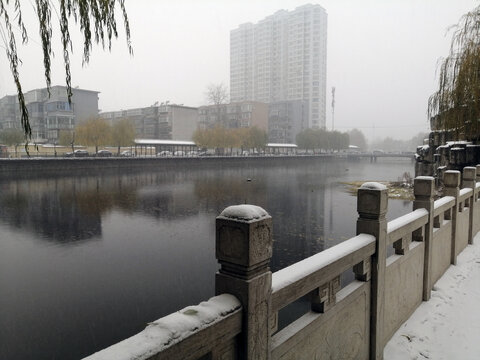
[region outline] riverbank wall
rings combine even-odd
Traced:
[[[112,158],[42,158],[20,159],[0,159],[0,178],[26,178],[42,176],[86,174],[90,175],[99,174],[121,174],[148,169],[153,169],[158,171],[174,169],[216,169],[236,167],[261,166],[274,166],[304,163],[312,163],[330,161],[334,159],[347,160],[347,157],[341,157],[330,154],[321,154],[313,156],[294,156],[216,157],[170,157],[162,158],[158,157]]]

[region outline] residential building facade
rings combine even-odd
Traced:
[[[94,91],[75,88],[72,89],[72,96],[71,103],[68,102],[67,89],[65,86],[52,86],[49,94],[46,88],[32,90],[24,93],[25,102],[29,115],[29,119],[32,131],[32,141],[36,143],[54,143],[58,141],[60,131],[65,130],[73,130],[76,125],[83,122],[89,118],[98,116],[98,91]],[[19,108],[18,97],[14,94],[0,99],[0,129],[21,129],[21,116]]]
[[[290,101],[282,101],[269,104],[268,123],[268,134],[269,142],[281,144],[292,144],[296,143],[296,135],[308,127],[308,108],[308,102],[304,100],[292,100]]]
[[[230,97],[232,102],[238,102],[252,100],[268,103],[290,100],[305,100],[308,105],[308,127],[325,128],[326,122],[326,69],[327,37],[327,12],[319,5],[308,4],[298,7],[292,11],[281,10],[255,24],[249,23],[243,24],[230,32]]]
[[[147,107],[101,113],[100,117],[108,120],[111,125],[122,119],[129,119],[134,125],[137,138],[146,139],[181,140],[191,140],[194,133],[197,127],[197,114],[198,108],[181,105],[171,104],[161,104]]]
[[[268,104],[252,101],[245,101],[242,102],[226,104],[202,106],[198,108],[198,127],[201,129],[209,129],[219,125],[228,128],[247,128],[255,126],[266,131],[268,127]]]

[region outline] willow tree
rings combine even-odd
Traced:
[[[128,119],[122,119],[117,122],[112,126],[111,131],[111,139],[112,145],[117,146],[117,155],[120,155],[120,151],[121,147],[131,146],[134,145],[135,133],[135,128],[132,122]]]
[[[108,145],[111,141],[111,133],[112,135],[111,127],[104,118],[90,118],[85,122],[81,124],[77,125],[75,131],[76,141],[84,145],[91,146],[95,146],[95,153],[98,153],[98,147]]]
[[[48,91],[51,85],[51,59],[53,55],[52,44],[53,29],[52,7],[58,20],[61,34],[60,38],[63,54],[68,99],[71,103],[72,92],[71,85],[70,55],[73,50],[69,27],[72,23],[79,28],[83,38],[83,50],[82,65],[86,65],[89,61],[93,43],[100,44],[104,48],[111,50],[112,38],[118,38],[117,26],[116,5],[118,5],[123,19],[129,53],[133,54],[130,38],[130,31],[128,17],[125,7],[124,0],[58,0],[58,6],[54,6],[54,0],[37,0],[22,5],[20,0],[0,0],[0,34],[2,39],[14,82],[16,86],[21,118],[21,124],[26,139],[31,139],[31,130],[28,113],[20,79],[19,66],[22,62],[17,52],[17,44],[16,31],[19,30],[22,43],[27,45],[29,38],[28,32],[32,30],[32,26],[25,24],[22,14],[22,6],[33,6],[38,19],[39,31],[43,54],[44,74]]]
[[[440,63],[439,89],[429,98],[428,107],[428,114],[436,123],[439,128],[446,130],[454,131],[457,139],[463,137],[478,141],[480,137],[480,41],[480,6],[462,16],[458,24],[453,27],[453,35],[449,55]]]

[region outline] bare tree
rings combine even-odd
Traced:
[[[208,86],[205,94],[207,102],[214,105],[219,105],[227,103],[229,98],[227,86],[223,83],[215,84],[212,83]]]

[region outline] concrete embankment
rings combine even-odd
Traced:
[[[205,157],[183,158],[100,158],[42,158],[20,159],[0,159],[0,178],[17,178],[36,177],[46,175],[81,175],[127,173],[132,171],[151,170],[189,169],[193,168],[206,169],[213,168],[217,169],[224,168],[251,166],[269,166],[290,165],[302,162],[307,162],[311,163],[329,161],[334,158],[331,154],[324,154],[313,156],[279,156],[257,157]]]

